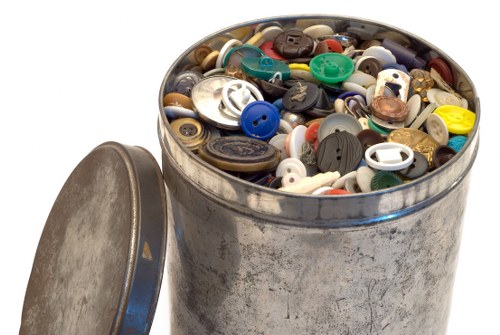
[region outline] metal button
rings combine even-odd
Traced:
[[[280,54],[287,59],[291,59],[306,56],[312,53],[314,46],[314,40],[309,36],[305,34],[299,29],[290,29],[280,34],[274,39],[273,44],[273,48]]]
[[[439,145],[431,136],[419,130],[415,129],[406,128],[392,131],[388,136],[387,141],[390,142],[400,143],[406,145],[414,151],[419,152],[424,155],[427,159],[431,167],[432,163],[432,155],[434,151]]]
[[[340,175],[344,175],[352,171],[359,163],[362,157],[363,151],[361,145],[356,137],[350,133],[345,131],[339,131],[331,134],[321,141],[320,141],[317,153],[317,161],[318,167],[321,172],[332,171],[338,171]]]
[[[377,117],[383,120],[390,122],[404,122],[407,116],[408,112],[408,107],[404,102],[397,98],[392,97],[388,97],[381,95],[373,98],[371,105],[372,114]]]

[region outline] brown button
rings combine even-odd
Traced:
[[[204,144],[208,140],[210,136],[210,132],[197,120],[192,118],[180,118],[175,120],[170,124],[172,129],[179,139],[192,151],[197,152],[200,146]]]
[[[376,78],[377,78],[378,73],[382,70],[382,66],[379,60],[372,56],[365,56],[361,58],[356,62],[355,70],[363,72],[368,74]]]
[[[225,137],[215,138],[209,141],[199,149],[199,153],[200,157],[209,163],[222,170],[237,172],[245,172],[249,173],[267,171],[274,169],[278,164],[281,156],[281,152],[271,145],[263,141],[242,136],[227,136]]]
[[[385,96],[381,95],[381,96],[374,97],[371,104],[372,114],[377,117],[385,121],[392,122],[402,122],[406,119],[408,112],[408,107],[404,102],[399,99],[395,97]]]
[[[448,84],[453,86],[454,82],[454,79],[453,74],[450,67],[449,66],[443,59],[439,58],[435,58],[430,61],[429,60],[428,67],[431,68],[435,69]]]
[[[314,40],[309,36],[305,34],[300,30],[296,29],[290,29],[280,34],[274,39],[273,44],[273,48],[280,54],[284,57],[289,59],[301,57],[309,55],[313,51],[314,47]]]
[[[436,169],[437,168],[443,165],[454,157],[456,154],[455,149],[454,151],[451,147],[444,145],[436,148],[433,153],[433,165]]]
[[[371,129],[364,129],[356,135],[362,146],[363,150],[364,151],[373,145],[384,142],[384,138],[380,134],[375,131]]]
[[[187,109],[194,110],[193,104],[191,98],[183,94],[174,92],[172,92],[165,95],[163,101],[164,106],[170,106],[183,107]]]
[[[201,46],[197,48],[194,52],[194,58],[197,65],[201,64],[204,59],[213,51],[212,48],[206,45],[201,45]]]
[[[333,172],[338,171],[342,176],[354,170],[361,160],[363,154],[363,150],[360,143],[355,136],[348,132],[344,131],[341,131],[330,134],[320,142],[317,153],[317,161],[318,167],[321,172]]]
[[[419,152],[425,156],[428,161],[430,167],[432,166],[432,162],[434,150],[440,145],[431,136],[426,133],[416,129],[408,128],[404,128],[400,129],[394,130],[388,135],[387,140],[389,142],[401,143],[409,147],[415,152]]]

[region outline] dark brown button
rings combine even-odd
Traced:
[[[304,82],[298,82],[287,91],[282,100],[284,108],[288,111],[293,112],[302,112],[312,107],[316,104],[319,94],[319,90],[316,84],[308,82],[302,81]]]
[[[330,134],[320,142],[317,153],[317,164],[320,171],[325,172],[331,171],[332,172],[338,171],[342,176],[354,170],[361,160],[363,153],[362,147],[358,139],[350,133],[345,131],[341,131]]]
[[[304,112],[308,114],[309,115],[317,118],[320,117],[325,117],[333,113],[334,111],[333,105],[330,100],[327,93],[326,92],[323,88],[320,88],[319,91],[318,97],[314,106]]]
[[[436,70],[447,83],[453,86],[454,84],[454,79],[453,74],[450,67],[449,66],[443,59],[439,58],[437,58],[430,60],[427,67],[432,68]]]
[[[305,56],[310,55],[314,48],[314,40],[309,36],[305,34],[300,30],[296,29],[290,29],[280,34],[274,39],[273,44],[273,48],[280,54],[286,58],[296,58]]]
[[[380,134],[375,131],[371,129],[364,129],[356,135],[357,138],[361,144],[363,151],[364,151],[373,145],[384,142],[384,138]]]
[[[406,119],[408,112],[408,108],[406,104],[398,98],[394,97],[385,96],[381,95],[381,96],[374,97],[371,104],[372,114],[377,117],[385,121],[392,122],[402,122]]]
[[[455,150],[448,146],[443,145],[438,147],[434,150],[433,155],[432,161],[435,168],[437,168],[443,165],[454,157],[456,154]]]
[[[281,152],[271,145],[263,141],[242,136],[227,136],[213,139],[209,141],[199,149],[199,153],[200,157],[209,163],[222,170],[228,171],[252,173],[273,170],[278,164],[281,156]]]
[[[413,163],[405,169],[398,171],[399,174],[409,179],[415,179],[423,175],[428,171],[429,165],[426,157],[422,154],[418,152],[414,151],[414,156]]]
[[[258,79],[258,78],[254,80],[261,89],[263,93],[269,97],[275,98],[275,99],[283,97],[283,96],[288,90],[288,88],[284,87],[283,84],[282,80],[277,79],[271,82],[266,80]]]
[[[372,56],[363,56],[365,57],[360,58],[356,64],[355,70],[357,70],[368,74],[376,78],[377,78],[378,73],[382,70],[382,66],[379,60]]]

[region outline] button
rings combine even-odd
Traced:
[[[361,95],[366,96],[367,92],[367,89],[360,85],[352,82],[344,81],[342,84],[342,88],[347,91],[354,92],[355,92]]]
[[[404,102],[397,98],[381,95],[373,98],[371,105],[371,108],[373,115],[385,121],[392,122],[404,122],[407,117],[408,113],[408,107]]]
[[[326,192],[332,190],[333,190],[333,188],[329,186],[325,186],[321,187],[312,192],[312,195],[326,195]]]
[[[338,171],[340,175],[344,175],[352,171],[359,163],[362,157],[363,151],[361,145],[356,137],[350,133],[345,131],[341,131],[332,133],[322,140],[320,141],[317,153],[317,161],[318,167],[321,172],[332,171]],[[325,120],[322,124],[327,121]]]
[[[452,105],[464,108],[468,108],[468,103],[466,99],[464,99],[457,95],[440,89],[433,88],[428,90],[427,95],[429,102],[434,103],[438,106],[447,105]]]
[[[281,178],[282,187],[287,187],[295,184],[299,182],[302,178],[302,177],[295,173],[291,172],[286,174]]]
[[[197,152],[200,146],[204,144],[210,137],[210,132],[203,127],[201,123],[195,119],[191,118],[180,118],[173,121],[170,125],[172,129],[177,136],[190,151]]]
[[[371,118],[372,122],[378,126],[383,128],[385,129],[392,130],[397,129],[404,128],[404,122],[396,122],[388,121],[381,119],[374,115],[372,115]]]
[[[331,188],[333,189],[326,191],[325,195],[348,195],[353,193],[343,189],[335,189]]]
[[[375,97],[384,95],[386,87],[390,84],[397,85],[399,88],[400,86],[398,98],[406,103],[408,97],[408,93],[410,84],[410,76],[400,70],[388,69],[380,72],[377,77],[377,81],[374,96]]]
[[[378,73],[382,70],[382,66],[378,60],[378,59],[372,56],[363,56],[356,62],[356,66],[354,70],[363,72],[375,78],[377,78]]]
[[[392,52],[382,46],[372,46],[367,49],[363,52],[362,56],[370,56],[375,58],[379,61],[381,66],[383,67],[385,65],[389,64],[396,63],[396,59]]]
[[[204,59],[211,53],[213,52],[213,50],[210,46],[206,45],[202,45],[195,49],[195,50],[193,54],[196,64],[201,64]]]
[[[264,55],[261,49],[252,45],[248,45],[244,44],[244,45],[234,47],[229,50],[223,60],[223,67],[227,67],[230,65],[240,68],[241,60],[244,57],[256,57],[258,58]]]
[[[286,121],[282,119],[280,119],[279,130],[280,133],[287,134],[291,133],[293,131],[293,127]]]
[[[364,151],[370,147],[376,144],[385,142],[384,138],[378,133],[375,131],[371,129],[364,129],[356,135],[356,136],[360,142]]]
[[[426,129],[428,134],[436,140],[439,144],[443,145],[447,145],[449,139],[449,135],[447,127],[443,119],[436,113],[431,113],[426,121]]]
[[[302,151],[302,145],[306,142],[305,138],[305,134],[308,128],[302,125],[299,125],[295,127],[291,133],[290,139],[289,146],[290,157],[300,159]]]
[[[417,52],[409,48],[403,46],[395,42],[388,38],[385,38],[382,43],[383,47],[391,51],[391,53],[396,57],[397,63],[401,64],[405,66],[409,69],[414,69],[416,68],[421,69],[425,68],[425,61],[417,56]]]
[[[230,40],[226,42],[220,50],[216,62],[216,68],[222,68],[223,66],[223,61],[230,50],[235,47],[243,45],[241,41],[237,39],[230,39]]]
[[[264,42],[272,42],[279,34],[283,33],[283,28],[278,25],[271,25],[273,26],[269,26],[263,29],[262,32]]]
[[[306,120],[305,116],[301,113],[297,113],[289,112],[282,110],[281,115],[281,119],[285,121],[290,124],[292,128],[294,128],[299,125],[304,125]]]
[[[467,137],[466,136],[458,135],[450,138],[447,144],[450,147],[458,153],[463,147],[467,141]]]
[[[232,116],[230,112],[226,113],[220,107],[222,99],[222,95],[221,92],[225,84],[235,79],[227,76],[211,76],[197,83],[192,90],[192,97],[193,103],[201,118],[217,127],[228,130],[236,130],[240,129],[240,118]]]
[[[273,170],[279,164],[280,153],[275,147],[259,140],[241,136],[227,136],[213,139],[209,141],[199,149],[199,153],[200,157],[212,165],[225,171],[243,172],[250,173]]]
[[[333,35],[334,33],[333,29],[329,26],[324,24],[318,24],[307,27],[303,31],[303,33],[309,36],[314,39],[317,39],[324,36]]]
[[[316,47],[314,51],[314,55],[316,56],[320,54],[333,52],[337,53],[341,53],[343,52],[343,48],[341,44],[337,41],[333,39],[327,39],[317,43]]]
[[[363,128],[356,118],[351,115],[342,113],[334,113],[326,117],[321,124],[318,130],[318,140],[321,142],[328,136],[333,133],[338,133],[344,131],[349,133],[355,136],[364,129]]]
[[[365,152],[365,160],[370,167],[378,170],[391,171],[395,171],[403,169],[409,166],[413,161],[413,151],[408,146],[398,143],[379,143],[368,148]],[[403,160],[402,154],[405,154],[405,159]]]
[[[341,45],[345,48],[353,47],[356,48],[359,43],[359,36],[353,33],[346,32],[342,32],[340,33],[334,34],[332,37],[336,40],[341,43]]]
[[[375,174],[375,171],[370,168],[366,166],[361,166],[363,167],[358,168],[356,172],[356,179],[358,186],[362,192],[368,192],[372,191],[371,184],[372,179]]]
[[[434,151],[439,145],[431,136],[426,133],[416,129],[405,128],[392,131],[388,136],[387,139],[388,142],[400,143],[405,145],[412,149],[415,152],[419,152],[425,156],[429,163],[430,167],[432,163],[432,155]]]
[[[391,133],[392,130],[390,129],[385,128],[376,124],[373,120],[373,115],[372,117],[368,119],[368,122],[369,128],[375,131],[384,136],[386,136]]]
[[[352,171],[340,177],[336,182],[332,184],[332,188],[337,189],[344,188],[346,181],[350,179],[356,179],[357,172],[356,171]]]
[[[346,180],[344,187],[345,190],[352,194],[357,193],[361,193],[361,190],[357,182],[356,178],[353,178]]]
[[[341,175],[337,172],[328,172],[324,173],[319,173],[311,177],[307,177],[302,179],[297,183],[291,186],[287,187],[283,187],[278,190],[286,192],[300,194],[310,194],[316,190],[321,187],[330,185],[334,183]]]
[[[281,155],[280,159],[283,160],[287,158],[288,157],[285,149],[285,145],[287,136],[287,134],[277,134],[269,140],[269,144],[272,145],[281,151]]]
[[[246,40],[246,44],[253,45],[257,47],[258,47],[264,42],[265,42],[263,33],[261,32],[256,32],[247,42]]]
[[[376,191],[377,190],[381,190],[393,187],[399,185],[403,183],[402,179],[394,173],[387,171],[377,171],[373,177],[371,182],[371,186],[372,190]]]
[[[348,57],[338,53],[323,53],[312,58],[309,64],[312,73],[314,77],[323,82],[331,84],[332,83],[338,83],[343,81],[349,77],[354,71],[354,62]]]
[[[171,93],[166,94],[163,99],[163,102],[164,106],[176,106],[181,107],[192,110],[194,109],[193,103],[191,98],[183,94],[175,92],[171,92]]]
[[[182,117],[198,118],[198,114],[192,110],[184,108],[185,107],[175,106],[167,106],[165,107],[164,108],[164,112],[167,117],[171,119]]]
[[[334,112],[334,107],[332,103],[331,102],[330,98],[326,92],[323,88],[320,88],[318,93],[318,97],[315,104],[312,108],[305,110],[307,111],[304,112],[313,117],[318,118],[326,117]]]
[[[419,129],[425,122],[430,114],[434,112],[437,106],[436,104],[432,103],[428,105],[427,106],[423,111],[419,114],[415,120],[411,123],[409,128],[415,129]]]
[[[205,57],[205,58],[200,65],[203,71],[207,71],[216,67],[216,61],[219,55],[219,51],[217,50],[216,50]]]
[[[415,120],[419,113],[421,109],[422,101],[422,97],[418,94],[414,94],[409,98],[407,102],[408,114],[404,122],[404,126],[407,127]]]
[[[453,158],[456,154],[456,153],[451,147],[444,145],[445,146],[440,146],[434,150],[433,157],[433,165],[435,168],[439,168]]]
[[[314,78],[310,71],[310,67],[306,64],[302,63],[289,63],[289,65],[291,73],[291,77],[298,79],[304,80],[318,85],[319,81],[315,78]]]
[[[308,126],[306,131],[305,134],[305,140],[310,143],[314,143],[318,138],[318,131],[321,124],[321,122],[316,121],[314,122],[313,122]]]
[[[273,41],[265,41],[260,47],[264,54],[269,57],[276,60],[280,60],[281,61],[286,60],[286,58],[282,56],[277,52],[273,49]]]
[[[276,172],[276,176],[278,177],[282,177],[289,173],[294,173],[303,178],[307,176],[307,171],[305,166],[299,159],[295,158],[288,158],[283,160],[282,160],[277,167]]]
[[[236,80],[232,80],[224,84],[221,94],[222,96],[222,102],[226,110],[230,113],[235,117],[240,117],[244,108],[249,104],[257,100],[263,101],[264,99],[262,95],[256,86],[253,85],[246,81],[237,79]]]
[[[290,29],[280,34],[274,39],[273,44],[273,48],[280,54],[287,59],[291,59],[300,57],[307,56],[313,52],[314,46],[314,40],[309,36],[305,34],[299,29]]]
[[[286,110],[292,112],[302,112],[314,106],[318,98],[319,93],[319,89],[315,84],[307,82],[299,82],[291,87],[283,97],[283,105]]]
[[[476,114],[467,109],[455,106],[449,105],[444,105],[437,108],[434,112],[441,117],[444,121],[447,127],[448,131],[454,134],[459,134],[461,135],[470,133],[473,130],[475,122]]]
[[[428,171],[429,167],[429,165],[426,157],[420,153],[418,152],[414,152],[413,162],[406,168],[399,171],[397,172],[401,175],[409,179],[414,179],[418,178],[423,175]]]
[[[272,104],[266,101],[255,101],[248,104],[243,110],[241,116],[241,126],[245,134],[251,138],[263,140],[268,140],[276,134],[279,128],[280,122],[280,117],[278,109]]]
[[[424,102],[428,102],[427,94],[428,90],[434,87],[434,81],[431,76],[429,72],[421,69],[415,69],[410,72],[411,79],[410,85],[414,92],[419,94]]]
[[[203,75],[199,72],[193,71],[185,71],[180,73],[176,76],[172,85],[171,91],[183,94],[191,98],[191,92],[193,87],[199,82],[204,79]]]
[[[443,59],[439,58],[435,58],[430,61],[427,65],[431,68],[436,70],[440,75],[449,85],[453,85],[454,81],[453,74],[450,67],[449,66]]]
[[[280,74],[282,80],[288,80],[291,72],[290,67],[286,64],[278,60],[274,60],[267,56],[258,57],[243,57],[241,60],[241,67],[244,72],[248,75],[254,77],[265,80],[269,80],[274,77],[276,73]]]
[[[361,71],[354,71],[344,82],[344,83],[348,82],[357,84],[365,88],[367,88],[371,86],[371,85],[375,85],[377,81],[376,77]]]

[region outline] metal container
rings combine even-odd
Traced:
[[[469,182],[469,172],[478,151],[479,102],[474,86],[465,72],[451,58],[423,39],[394,27],[366,20],[332,16],[309,16],[305,17],[281,17],[246,23],[225,29],[207,37],[183,53],[167,72],[160,90],[160,115],[158,127],[163,159],[163,173],[168,189],[168,229],[167,260],[171,310],[171,334],[444,334],[446,330]],[[214,41],[217,37],[243,27],[273,20],[278,21],[284,26],[295,24],[297,19],[308,19],[340,28],[371,26],[404,34],[419,52],[435,51],[450,64],[455,80],[455,88],[468,100],[469,108],[477,113],[476,124],[464,148],[444,166],[415,181],[383,191],[345,196],[305,196],[288,194],[256,185],[234,177],[206,163],[186,149],[173,132],[163,112],[162,98],[197,46]]]

